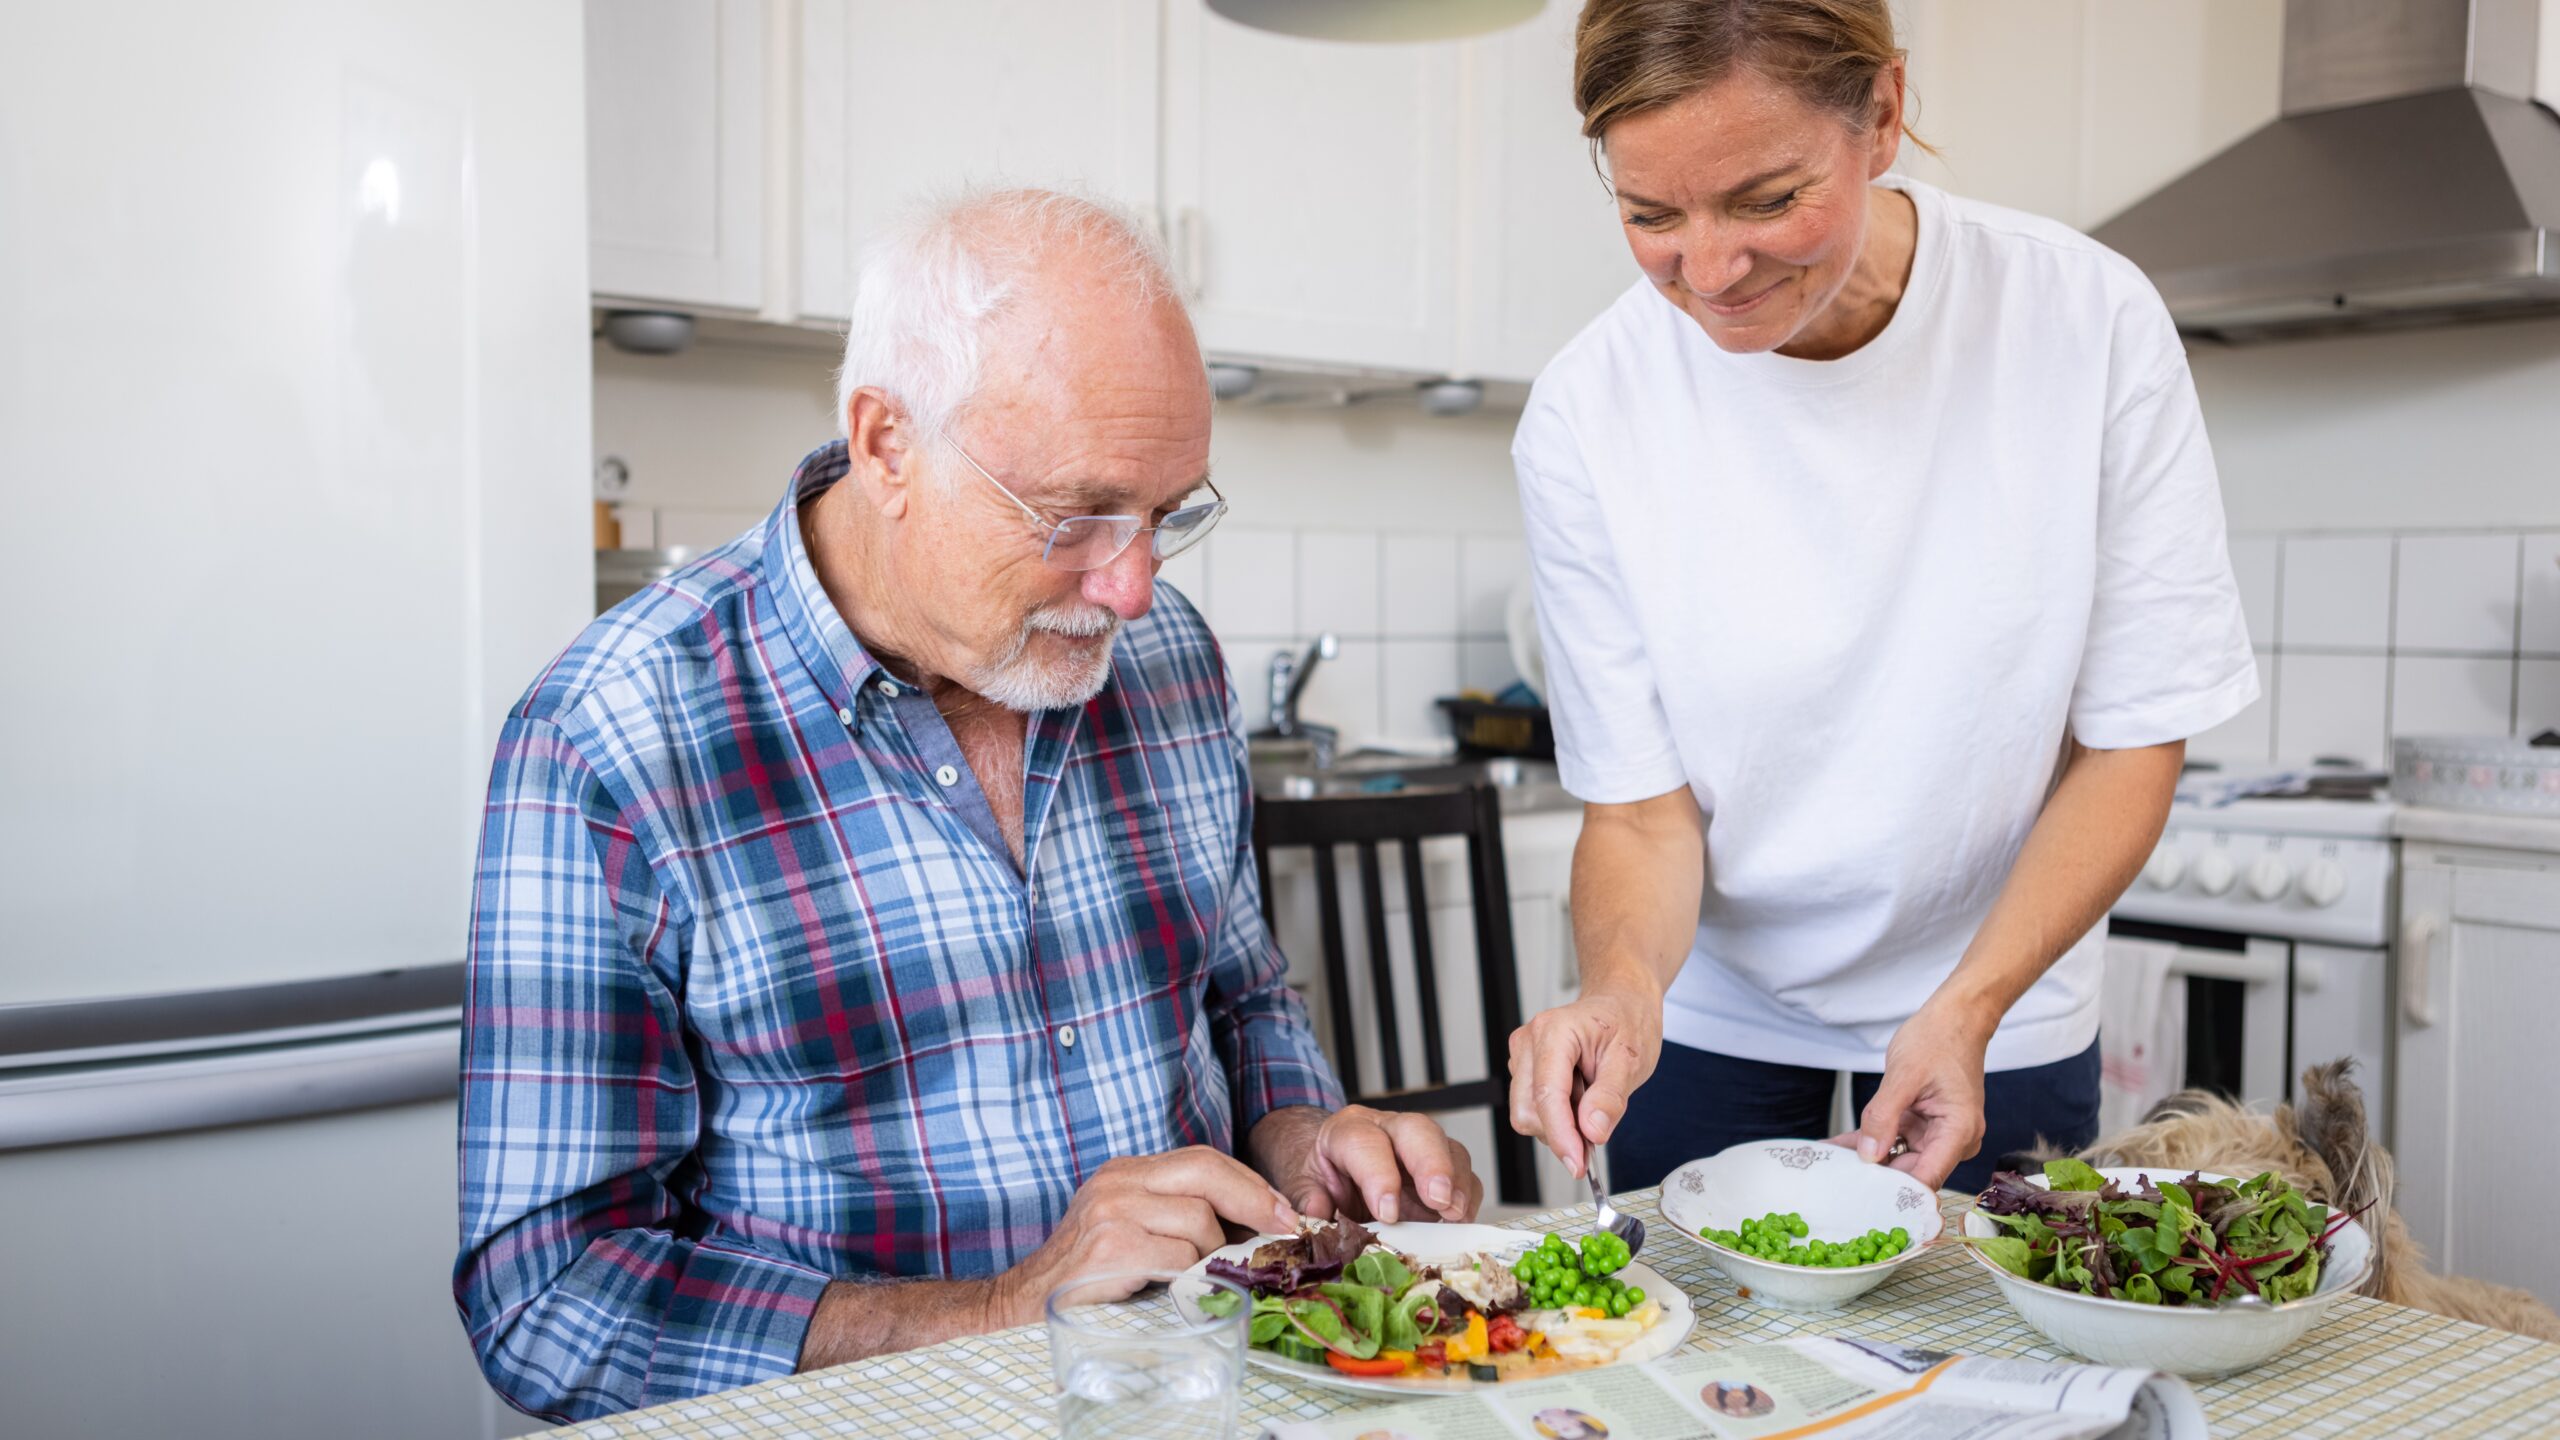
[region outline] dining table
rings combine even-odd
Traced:
[[[2560,1345],[2365,1297],[2344,1298],[2295,1348],[2242,1374],[2192,1382],[2216,1437],[2560,1436]],[[583,1440],[781,1440],[785,1437],[1048,1437],[1058,1434],[1058,1396],[1045,1329],[1036,1323],[574,1424],[546,1433]],[[1755,1305],[1710,1266],[1709,1253],[1662,1218],[1655,1188],[1615,1196],[1617,1208],[1646,1222],[1648,1241],[1640,1258],[1691,1296],[1698,1320],[1685,1348],[1714,1350],[1804,1336],[1866,1336],[1952,1353],[2068,1359],[2010,1309],[1986,1271],[1947,1239],[1927,1248],[1878,1287],[1835,1311],[1796,1314]],[[1241,1394],[1239,1437],[1257,1436],[1266,1423],[1402,1402],[1299,1384],[1248,1364]],[[1591,1204],[1509,1219],[1505,1227],[1575,1238],[1593,1228]],[[1132,1330],[1169,1320],[1172,1303],[1161,1291],[1129,1301],[1123,1313]],[[1946,1236],[1958,1235],[1971,1196],[1943,1192]]]

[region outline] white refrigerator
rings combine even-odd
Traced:
[[[450,1302],[457,1005],[480,796],[502,711],[590,612],[589,363],[581,11],[574,0],[0,0],[0,771],[0,1434],[479,1435],[518,1429],[479,1383]]]

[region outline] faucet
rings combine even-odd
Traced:
[[[1333,763],[1338,735],[1337,728],[1300,720],[1297,705],[1318,664],[1338,655],[1338,640],[1332,632],[1320,634],[1301,658],[1284,649],[1275,653],[1269,663],[1269,722],[1264,734],[1281,738],[1304,738],[1310,743],[1314,768],[1327,770]]]

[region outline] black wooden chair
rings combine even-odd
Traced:
[[[1497,1198],[1507,1204],[1537,1204],[1533,1144],[1508,1125],[1507,1044],[1521,1017],[1497,792],[1490,784],[1383,794],[1257,801],[1254,840],[1267,922],[1275,923],[1270,855],[1278,848],[1312,849],[1327,1003],[1337,1068],[1349,1099],[1383,1109],[1436,1111],[1485,1106],[1492,1121]],[[1466,838],[1488,1076],[1451,1083],[1448,1078],[1421,842],[1440,835]],[[1407,1085],[1379,852],[1387,841],[1399,845],[1422,1044],[1420,1084]],[[1383,1090],[1365,1090],[1360,1068],[1361,1031],[1352,1014],[1349,967],[1336,846],[1355,847]]]

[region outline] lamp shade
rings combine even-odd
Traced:
[[[1375,42],[1410,42],[1469,38],[1509,27],[1535,17],[1545,0],[1205,0],[1209,11],[1249,27],[1302,38]]]

